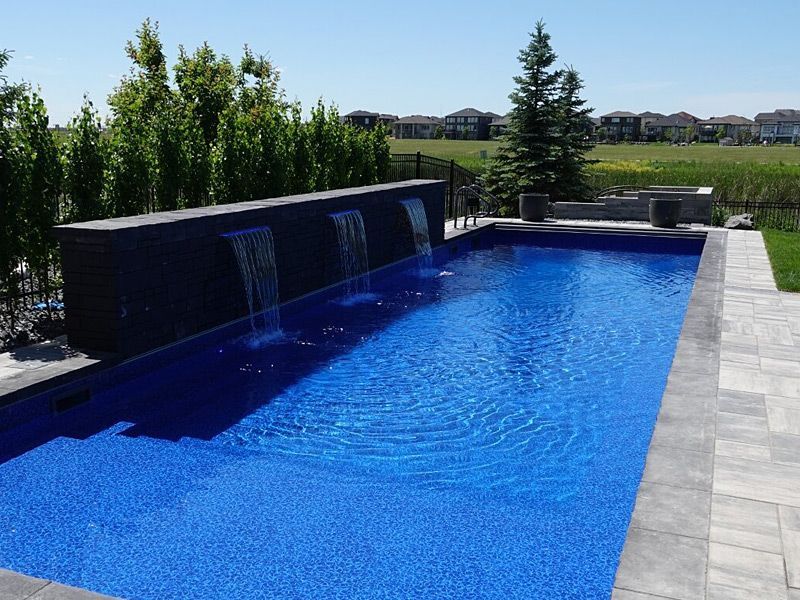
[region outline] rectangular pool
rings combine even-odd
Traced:
[[[372,274],[372,294],[358,302],[341,302],[325,294],[288,305],[282,311],[283,338],[257,350],[234,338],[223,342],[194,339],[190,354],[156,366],[119,384],[107,375],[90,401],[40,445],[0,465],[0,567],[128,598],[609,598],[658,410],[702,250],[703,240],[623,236],[523,233],[497,230],[473,237],[475,249],[451,255],[441,247],[433,270],[420,273],[413,261]]]

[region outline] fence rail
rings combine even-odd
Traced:
[[[477,174],[457,164],[452,160],[447,160],[425,155],[419,153],[413,154],[392,154],[387,177],[385,183],[396,182],[411,179],[432,179],[443,180],[447,182],[445,209],[445,219],[452,219],[455,214],[455,193],[460,187],[473,185],[479,179]]]
[[[715,200],[714,206],[721,221],[728,215],[748,213],[753,215],[755,225],[760,229],[777,229],[794,232],[800,231],[800,202],[777,202],[744,200],[744,201],[725,199],[727,200]],[[724,224],[715,222],[715,224]]]

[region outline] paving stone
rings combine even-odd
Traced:
[[[771,459],[776,462],[797,464],[800,465],[800,435],[795,435],[783,433],[770,433]]]
[[[762,417],[766,416],[765,399],[765,395],[721,389],[718,395],[718,411],[725,412]]]
[[[768,552],[781,554],[781,540],[777,505],[714,494],[711,501],[710,541]]]
[[[7,570],[0,569],[0,600],[21,600],[29,597],[37,591],[41,589],[49,583],[47,580],[40,579],[31,577]]]
[[[731,345],[727,345],[721,348],[720,359],[731,363],[739,363],[758,367],[760,365],[759,356],[757,352],[757,347],[743,347]]]
[[[651,445],[642,479],[649,482],[708,491],[711,490],[713,455],[710,453]]]
[[[787,398],[780,396],[766,396],[765,401],[770,432],[785,433],[796,435],[800,435],[800,399]]]
[[[663,446],[707,452],[713,452],[714,431],[716,426],[715,417],[715,397],[684,397],[671,394],[666,394],[663,399],[661,408],[653,434],[652,443]]]
[[[615,587],[637,592],[681,600],[695,600],[703,597],[708,546],[708,541],[665,533],[630,528],[628,534],[615,581]]]
[[[719,456],[714,461],[713,493],[793,506],[800,506],[800,466],[760,462]]]
[[[788,594],[782,557],[778,554],[774,554],[712,542],[709,544],[707,600],[787,600]]]
[[[769,435],[766,418],[753,416],[742,414],[720,412],[717,417],[717,430],[716,434],[718,439],[724,439],[754,445],[769,446]]]
[[[758,354],[762,357],[792,361],[797,359],[800,352],[800,348],[793,346],[768,344],[766,343],[760,343],[758,346]]]
[[[765,446],[756,446],[728,440],[717,439],[715,445],[715,455],[752,460],[769,462],[771,459],[770,448]]]
[[[642,482],[638,491],[635,508],[631,520],[631,527],[658,531],[692,537],[707,538],[709,531],[708,517],[711,500],[710,492],[650,483]]]

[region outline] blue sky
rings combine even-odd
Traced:
[[[216,1],[48,1],[4,2],[0,24],[0,47],[16,51],[7,73],[12,80],[25,80],[41,87],[53,122],[64,124],[79,106],[85,91],[104,112],[106,97],[130,65],[123,48],[145,16],[159,21],[162,40],[171,65],[181,43],[190,50],[207,40],[215,50],[239,60],[243,43],[270,56],[283,73],[282,84],[290,98],[298,98],[307,107],[320,96],[337,104],[342,112],[363,109],[400,114],[445,114],[467,106],[502,113],[509,108],[508,96],[519,68],[516,57],[538,17],[545,20],[561,63],[574,65],[586,82],[585,96],[598,115],[613,110],[673,112],[685,110],[703,118],[733,113],[750,117],[777,108],[800,108],[800,73],[795,30],[800,18],[800,4],[794,0],[700,0],[657,3],[646,0],[594,1],[418,1],[388,2],[377,0],[262,2],[239,0]]]

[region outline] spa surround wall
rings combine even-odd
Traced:
[[[142,353],[248,315],[248,311],[232,251],[220,234],[266,225],[273,231],[280,298],[282,303],[340,280],[336,235],[328,214],[355,208],[363,215],[371,269],[415,254],[413,241],[402,221],[400,200],[417,197],[425,204],[432,246],[443,244],[445,182],[414,180],[396,183],[107,220],[61,226],[54,229],[61,246],[67,333],[70,344],[80,348],[113,352],[125,357]]]

